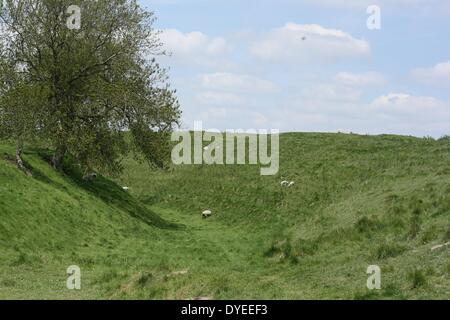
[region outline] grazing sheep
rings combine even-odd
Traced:
[[[202,212],[202,218],[204,219],[209,218],[212,214],[213,213],[209,210],[206,210]]]
[[[128,191],[129,189],[129,187],[122,187],[123,190]]]
[[[282,187],[291,187],[296,183],[293,181],[282,181],[281,184]]]

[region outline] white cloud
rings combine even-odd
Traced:
[[[161,32],[160,38],[163,44],[165,50],[172,54],[171,58],[178,62],[185,62],[189,64],[207,64],[211,62],[210,59],[216,57],[223,56],[231,51],[231,47],[223,37],[210,37],[199,31],[184,33],[174,29],[166,29]]]
[[[260,39],[255,41],[251,46],[250,50],[253,55],[263,60],[275,61],[280,62],[284,61],[301,63],[304,62],[332,62],[339,60],[348,59],[359,56],[366,56],[370,54],[370,45],[366,40],[358,39],[343,31],[335,29],[329,29],[316,24],[302,25],[288,22],[285,26],[272,30],[266,34]]]
[[[216,90],[230,91],[241,92],[274,92],[278,90],[277,86],[273,83],[269,81],[253,76],[249,75],[228,73],[222,72],[216,72],[218,73],[203,74],[199,76],[200,85],[206,88]]]
[[[211,122],[210,121],[214,119],[216,120],[218,119],[222,119],[226,118],[229,113],[230,109],[231,108],[217,107],[210,107],[200,113],[200,118],[195,120],[207,121]],[[208,125],[212,125],[209,122]]]
[[[329,112],[342,115],[354,116],[354,109],[348,107],[356,104],[360,104],[363,93],[363,87],[385,84],[385,79],[381,74],[374,72],[370,72],[358,74],[347,72],[340,72],[334,76],[331,82],[317,83],[311,83],[305,86],[300,92],[298,99],[298,104],[302,104],[304,110],[315,111],[320,110],[324,112]]]
[[[237,108],[210,107],[199,113],[199,118],[195,119],[204,121],[204,129],[208,130],[208,128],[218,128],[223,130],[230,129],[237,129],[241,128],[247,130],[252,128],[256,129],[257,128],[267,129],[271,125],[267,117],[263,113]]]
[[[382,85],[386,83],[386,81],[383,75],[379,73],[375,72],[370,72],[358,74],[347,72],[340,72],[333,78],[336,82],[343,85],[359,87],[360,86],[377,86]]]
[[[333,84],[318,84],[306,88],[302,90],[302,98],[308,100],[336,102],[354,102],[360,100],[361,92],[352,88],[344,86]]]
[[[263,114],[259,112],[254,112],[250,115],[252,115],[252,122],[255,126],[259,127],[263,126],[267,126],[270,122],[268,118]]]
[[[336,131],[340,129],[361,133],[389,133],[439,136],[447,132],[450,119],[450,103],[433,97],[402,93],[387,93],[371,100],[366,99],[388,83],[386,78],[378,72],[348,72],[354,69],[356,59],[370,57],[371,50],[368,42],[341,30],[327,28],[316,24],[306,25],[288,23],[284,26],[259,34],[249,32],[239,37],[212,37],[200,32],[185,33],[172,29],[166,30],[162,39],[168,50],[173,52],[174,70],[182,70],[184,86],[191,91],[181,99],[185,112],[183,119],[188,126],[195,120],[205,120],[205,127],[228,128],[250,128],[255,127],[276,128],[286,131]],[[438,64],[434,67],[412,70],[412,76],[419,81],[430,84],[442,85],[450,83],[450,61]],[[231,48],[231,42],[236,51],[251,48],[243,52],[234,52]],[[348,62],[330,66],[325,63]],[[231,68],[224,63],[235,63]],[[296,64],[301,65],[301,69],[295,69]],[[273,65],[267,62],[278,62]],[[245,69],[238,65],[245,65]]]
[[[430,135],[438,137],[449,133],[448,124],[450,121],[450,101],[443,101],[431,96],[417,96],[405,93],[389,93],[375,99],[370,105],[368,109],[373,120],[378,120],[373,123],[381,131],[401,134]]]
[[[450,104],[430,96],[416,96],[404,93],[389,93],[375,99],[370,106],[374,111],[383,113],[383,114],[397,117],[401,120],[402,118],[409,119],[413,117],[415,122],[425,122],[423,121],[431,122],[446,119],[450,122]]]
[[[407,135],[412,134],[419,136],[431,135],[437,137],[449,132],[448,125],[450,121],[450,102],[437,99],[433,97],[421,96],[416,96],[404,93],[390,93],[377,97],[371,102],[365,102],[361,100],[346,100],[346,95],[337,90],[336,100],[328,100],[319,95],[309,97],[301,96],[291,100],[285,100],[281,107],[266,115],[270,122],[270,127],[276,127],[284,131],[314,131],[337,132],[338,130],[363,134],[367,133],[376,134],[387,133]]]
[[[450,133],[448,126],[450,119],[450,101],[445,101],[429,96],[422,96],[405,93],[389,93],[377,97],[370,101],[364,101],[338,89],[339,87],[324,89],[327,85],[317,85],[317,94],[312,94],[312,89],[301,93],[297,96],[290,97],[284,96],[277,100],[277,104],[262,101],[258,108],[248,108],[248,100],[243,101],[238,105],[233,105],[234,99],[227,95],[203,95],[206,104],[193,103],[194,111],[189,114],[196,119],[186,119],[189,126],[193,120],[205,120],[205,127],[210,127],[222,129],[233,128],[275,128],[285,131],[337,132],[338,130],[363,134],[367,133],[374,134],[386,133],[421,136],[430,135],[437,137]],[[212,100],[218,104],[211,104]]]
[[[198,93],[195,97],[200,104],[211,106],[211,105],[224,107],[240,105],[244,103],[244,99],[238,95],[232,93],[228,93],[213,91],[206,91]]]
[[[382,108],[402,108],[413,109],[418,107],[421,108],[433,108],[441,106],[442,104],[439,100],[433,97],[425,96],[414,96],[409,94],[403,93],[389,93],[389,94],[381,96],[375,99],[373,103],[374,106]]]
[[[450,61],[444,62],[438,64],[433,67],[429,68],[419,68],[412,71],[412,75],[415,80],[429,85],[446,86],[450,87]]]

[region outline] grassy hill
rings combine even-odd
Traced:
[[[191,299],[195,297],[265,299],[321,299],[334,298],[357,299],[407,299],[448,298],[450,294],[450,246],[432,251],[431,247],[450,241],[450,141],[396,136],[364,136],[337,134],[307,134],[293,133],[281,135],[280,170],[279,175],[262,177],[257,166],[181,166],[167,172],[153,170],[129,158],[123,175],[114,181],[101,177],[92,182],[83,182],[75,167],[67,166],[64,176],[54,172],[39,151],[29,149],[24,158],[33,170],[33,177],[28,177],[16,169],[9,159],[15,150],[6,143],[0,145],[0,298],[135,299]],[[82,289],[78,291],[66,290],[66,268],[71,265],[79,265],[82,273]],[[382,272],[382,291],[369,291],[366,287],[368,265],[380,265]],[[215,213],[211,219],[202,220],[200,213],[209,208]],[[296,181],[290,189],[279,186],[282,180]],[[131,187],[125,192],[122,186]]]

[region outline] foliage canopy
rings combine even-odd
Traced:
[[[87,170],[97,170],[109,173],[118,173],[121,168],[121,158],[131,150],[139,151],[149,162],[162,167],[170,154],[168,135],[178,123],[181,113],[174,91],[169,86],[166,70],[159,65],[155,57],[164,53],[157,31],[153,27],[155,15],[145,10],[134,0],[116,0],[78,1],[80,23],[79,28],[69,28],[71,0],[5,0],[0,14],[0,132],[3,137],[15,139],[19,147],[32,137],[37,137],[48,144],[54,150],[53,165],[59,169],[65,156],[71,155]]]

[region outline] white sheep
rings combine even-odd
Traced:
[[[123,190],[127,191],[131,188],[128,187],[122,187]]]
[[[293,181],[282,181],[281,184],[282,187],[291,187],[296,183]]]
[[[207,219],[205,218],[209,218],[212,214],[211,210],[206,210],[202,212],[202,218]]]

